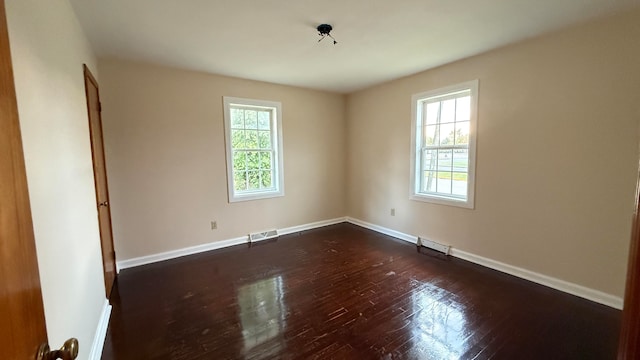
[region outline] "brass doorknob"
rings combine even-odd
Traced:
[[[46,343],[41,344],[36,356],[36,360],[55,360],[59,359],[66,360],[73,360],[77,358],[79,348],[78,339],[72,338],[67,340],[59,350],[51,351],[49,345]]]

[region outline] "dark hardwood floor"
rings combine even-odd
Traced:
[[[238,246],[125,270],[120,273],[112,297],[113,309],[102,359],[160,359],[183,360],[214,359],[580,359],[615,359],[621,313],[616,310],[458,259],[445,257],[424,249],[418,252],[415,246],[350,224],[339,224],[249,246]]]

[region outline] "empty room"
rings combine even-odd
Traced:
[[[67,360],[332,359],[640,359],[640,237],[638,177],[640,146],[640,0],[339,1],[279,0],[152,1],[148,0],[0,0],[1,145],[0,258],[0,339],[9,359]]]

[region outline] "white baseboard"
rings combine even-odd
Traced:
[[[493,269],[543,285],[602,304],[618,309],[623,309],[623,299],[619,297],[556,278],[504,263],[460,250],[452,248],[451,255],[489,268]]]
[[[102,355],[103,348],[107,332],[112,307],[105,298],[103,309],[98,323],[90,353],[88,359],[91,360],[100,360]]]
[[[451,247],[451,256],[465,260],[508,274],[534,282],[557,290],[577,296],[614,308],[619,309],[623,309],[623,299],[619,297],[549,276],[487,258]],[[353,224],[415,244],[417,241],[417,236],[411,235],[353,218],[347,216],[346,221]]]
[[[120,270],[144,265],[185,256],[228,247],[248,243],[248,235],[234,238],[175,250],[129,259],[117,262],[117,269]],[[279,235],[284,235],[345,222],[346,218],[342,217],[333,219],[320,221],[281,229],[278,229]]]
[[[346,222],[378,232],[398,239],[406,241],[416,246],[418,237],[414,236],[394,230],[384,227],[370,223],[351,217],[347,217]]]
[[[184,248],[135,258],[116,262],[119,269],[125,269],[144,265],[162,261],[209,251],[242,244],[246,244],[248,241],[248,236],[244,236],[236,238],[218,241],[210,243]]]
[[[313,229],[345,222],[346,221],[346,217],[337,218],[328,220],[320,221],[302,225],[285,228],[278,230],[279,235],[285,235],[294,233]]]

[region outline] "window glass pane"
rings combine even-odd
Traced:
[[[438,121],[438,114],[440,106],[440,102],[436,102],[434,103],[430,103],[426,105],[426,123],[427,125],[432,124],[436,124]]]
[[[460,173],[454,172],[452,175],[452,194],[466,197],[467,193],[467,187],[468,173]]]
[[[437,160],[437,150],[424,150],[423,153],[423,170],[434,170],[436,166]]]
[[[234,151],[233,154],[233,169],[236,170],[245,170],[246,168],[246,153],[243,151]]]
[[[468,144],[469,142],[469,131],[470,122],[468,121],[464,121],[462,122],[457,122],[455,125],[456,129],[455,134],[455,144],[457,145],[464,144]]]
[[[456,105],[456,121],[466,121],[470,120],[470,96],[465,96],[467,97],[463,97],[456,99],[457,104]]]
[[[423,171],[423,176],[422,191],[427,192],[435,192],[436,190],[436,172],[430,171]]]
[[[261,184],[260,177],[260,172],[258,171],[249,171],[247,172],[248,178],[248,190],[256,190],[260,189],[260,182]]]
[[[261,182],[262,188],[271,188],[272,186],[272,171],[261,171]]]
[[[231,121],[231,128],[238,128],[242,129],[244,126],[244,114],[243,110],[239,109],[232,108],[230,109]]]
[[[438,126],[436,125],[429,125],[424,127],[424,133],[425,131],[424,137],[425,145],[429,146],[432,145],[436,145],[437,141],[436,136],[438,134],[437,129],[438,131]]]
[[[451,99],[442,102],[442,108],[441,112],[440,123],[445,123],[454,122],[455,118],[455,109],[456,101],[455,99]]]
[[[437,183],[437,192],[439,193],[443,193],[450,194],[451,192],[451,173],[449,172],[438,172],[437,175],[438,180]]]
[[[259,131],[258,133],[258,137],[259,147],[263,149],[270,149],[271,147],[271,133],[268,131]]]
[[[253,110],[245,110],[245,128],[248,129],[257,129],[257,111]]]
[[[464,172],[468,172],[468,166],[469,158],[468,149],[454,149],[453,152],[453,171]]]
[[[438,154],[438,164],[437,166],[439,171],[451,171],[452,169],[452,150],[437,150]]]
[[[245,134],[244,130],[231,130],[232,144],[232,148],[235,149],[240,149],[245,148]]]
[[[246,153],[247,159],[247,169],[250,170],[258,170],[260,167],[260,159],[259,152],[252,151]]]
[[[270,128],[270,113],[266,111],[259,111],[258,114],[258,129],[263,130],[269,130]]]
[[[440,134],[439,143],[441,146],[446,145],[453,145],[454,143],[454,136],[455,124],[453,123],[446,123],[448,124],[443,124],[439,125],[440,129]]]
[[[258,129],[261,130],[270,130],[271,128],[271,113],[267,111],[259,111],[258,114]]]
[[[269,152],[261,152],[260,155],[260,168],[263,169],[271,169],[272,167],[271,157],[271,153]]]
[[[234,174],[234,189],[237,191],[242,191],[246,190],[247,186],[246,176],[246,172],[242,171],[235,171]]]
[[[258,143],[258,131],[254,130],[248,130],[246,131],[245,144],[245,148],[248,149],[257,149],[259,144]]]

